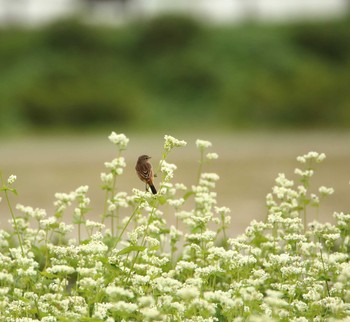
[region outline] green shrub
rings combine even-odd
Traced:
[[[173,55],[183,51],[192,46],[195,41],[204,34],[204,28],[196,21],[188,17],[167,15],[168,16],[163,16],[157,17],[143,24],[138,27],[138,35],[135,39],[134,48],[132,48],[135,56],[154,60],[164,55],[169,54]]]
[[[230,127],[270,128],[275,127],[341,127],[346,128],[350,127],[349,108],[348,73],[350,61],[349,18],[342,21],[289,25],[277,25],[205,26],[189,17],[165,16],[116,28],[88,25],[72,20],[57,22],[41,29],[25,30],[1,30],[0,57],[1,76],[3,80],[0,84],[0,112],[3,116],[1,129],[13,127],[16,131],[22,127],[97,126],[109,121],[114,123],[158,128],[173,126],[186,128],[194,123],[206,129],[209,123],[213,128]],[[143,115],[142,121],[136,116]],[[148,110],[146,115],[140,111]]]
[[[350,41],[349,18],[341,23],[317,24],[303,24],[294,29],[292,35],[292,39],[297,45],[315,55],[327,60],[333,64],[337,65],[346,62],[350,62]]]

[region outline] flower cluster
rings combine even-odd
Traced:
[[[116,181],[126,164],[120,152],[125,149],[129,140],[124,135],[112,132],[108,139],[118,148],[118,158],[105,163],[108,173],[100,174],[106,196],[104,213],[100,221],[93,221],[86,218],[90,205],[87,186],[82,186],[72,192],[56,194],[56,213],[50,217],[44,209],[17,204],[15,214],[10,204],[12,231],[0,230],[0,321],[7,321],[170,321],[343,321],[350,318],[350,213],[334,213],[335,224],[321,223],[308,217],[309,206],[318,206],[323,198],[333,193],[333,189],[321,186],[316,193],[310,191],[310,181],[315,172],[314,166],[326,157],[313,151],[297,159],[304,168],[294,171],[298,179],[292,180],[279,173],[271,193],[266,198],[268,214],[264,222],[252,221],[243,234],[234,238],[229,236],[231,219],[230,209],[217,205],[215,185],[219,178],[217,174],[203,171],[204,164],[219,157],[213,152],[206,152],[212,145],[210,141],[197,140],[196,144],[200,153],[198,181],[189,188],[180,183],[173,183],[176,166],[166,159],[173,148],[185,146],[186,142],[165,135],[164,151],[159,166],[162,173],[159,192],[155,195],[134,189],[131,196],[116,189]],[[14,189],[6,186],[15,183],[13,175],[2,188],[7,200]],[[63,211],[71,215],[72,225],[62,222]],[[176,223],[170,226],[166,220],[175,215]],[[122,208],[126,216],[120,216]],[[86,237],[81,231],[85,227]]]
[[[164,150],[168,152],[170,152],[173,148],[178,147],[185,147],[187,144],[188,143],[183,140],[179,140],[171,136],[167,135],[165,135],[164,138],[165,141],[164,146]]]

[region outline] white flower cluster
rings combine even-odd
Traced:
[[[209,141],[197,139],[196,141],[196,145],[198,148],[202,148],[202,149],[211,147],[212,145],[213,144]]]
[[[16,175],[10,175],[7,181],[8,184],[11,185],[16,181],[17,177]]]
[[[110,170],[112,174],[117,175],[122,175],[125,167],[126,167],[126,165],[124,157],[119,157],[114,159],[110,162],[105,162],[105,167],[109,170]],[[110,182],[108,183],[112,182],[113,176],[111,177],[107,177],[109,176],[104,173],[102,173],[101,176],[102,181],[105,183]]]
[[[85,219],[90,203],[87,186],[82,186],[68,194],[56,194],[56,216],[48,216],[43,209],[17,205],[16,209],[19,214],[12,221],[13,231],[0,230],[0,321],[133,321],[216,321],[347,321],[350,316],[350,213],[334,213],[335,224],[314,221],[306,225],[303,217],[308,208],[319,197],[309,192],[309,180],[314,173],[309,164],[324,160],[324,155],[312,152],[299,159],[310,168],[295,171],[301,178],[301,184],[297,186],[283,174],[278,175],[275,186],[267,197],[268,214],[265,222],[252,221],[243,235],[228,239],[230,209],[216,206],[215,184],[220,176],[200,171],[199,182],[188,189],[182,184],[172,184],[173,174],[176,167],[163,159],[161,165],[163,175],[160,192],[156,195],[134,189],[132,197],[115,189],[116,168],[123,167],[124,159],[119,158],[107,164],[110,173],[101,175],[106,191],[105,218],[111,218],[111,224]],[[86,239],[67,240],[74,226],[62,222],[62,212],[74,203],[73,222],[78,228],[85,227],[88,234]],[[123,150],[128,142],[124,135],[118,135],[113,132],[109,139]],[[166,137],[165,152],[185,144],[171,137]],[[334,189],[321,186],[318,191],[322,197],[332,194]],[[197,140],[203,158],[203,149],[212,146],[209,141]],[[116,216],[125,207],[129,215],[123,219]],[[167,221],[175,210],[176,219],[171,226]],[[20,231],[19,245],[13,242]]]
[[[123,134],[118,134],[113,131],[109,136],[108,139],[121,150],[125,150],[126,149],[129,142],[129,138],[128,138]]]
[[[187,144],[188,143],[183,140],[179,140],[171,136],[167,135],[165,135],[164,138],[165,142],[164,145],[164,149],[166,152],[170,152],[173,148],[178,147],[185,147]]]
[[[324,153],[319,153],[314,151],[310,151],[310,152],[304,155],[300,156],[297,157],[297,161],[304,164],[311,161],[314,161],[318,163],[323,162],[321,161],[325,160],[326,156]]]
[[[174,164],[167,163],[165,160],[162,160],[161,163],[161,172],[163,173],[164,177],[164,181],[166,182],[170,181],[173,177],[173,174],[174,172],[177,168],[178,167]]]

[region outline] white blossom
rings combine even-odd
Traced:
[[[207,159],[210,160],[214,160],[219,158],[219,155],[216,153],[208,153],[206,156]]]
[[[164,136],[165,141],[164,146],[165,151],[170,152],[173,148],[178,147],[183,147],[187,145],[187,144],[185,141],[181,140],[179,140],[171,136],[167,135]]]
[[[108,137],[109,140],[121,150],[125,150],[128,144],[129,140],[124,134],[118,134],[113,131]]]
[[[197,139],[196,141],[196,145],[198,148],[202,148],[202,149],[211,147],[212,145],[213,144],[209,141]]]
[[[10,186],[11,185],[16,181],[17,177],[16,175],[10,175],[8,179],[7,178],[7,182]]]

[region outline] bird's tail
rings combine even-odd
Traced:
[[[149,186],[153,194],[157,194],[157,191],[154,185],[153,184],[149,184]]]

